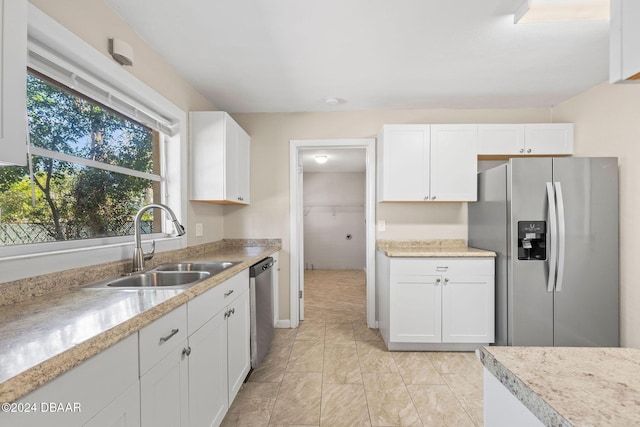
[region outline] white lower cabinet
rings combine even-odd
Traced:
[[[391,258],[377,252],[377,279],[380,308],[380,331],[389,350],[463,350],[494,342],[494,258]]]
[[[190,351],[189,360],[189,405],[190,421],[192,426],[219,426],[250,370],[250,328],[249,283],[248,270],[245,270],[196,298],[188,302],[189,344]]]
[[[6,411],[0,412],[0,426],[41,427],[106,426],[135,427],[140,426],[138,371],[138,345],[137,334],[133,334],[125,339],[20,399],[14,403],[16,412]]]

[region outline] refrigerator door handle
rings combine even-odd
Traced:
[[[555,288],[556,292],[561,292],[562,288],[565,263],[566,230],[564,205],[561,184],[560,182],[554,182],[557,203],[558,227],[558,261],[556,285]]]
[[[558,238],[557,233],[557,225],[556,208],[555,193],[553,183],[547,181],[546,185],[547,189],[549,224],[549,238],[550,242],[549,263],[549,267],[547,287],[547,292],[554,292],[556,277],[556,273],[557,251],[556,252]]]

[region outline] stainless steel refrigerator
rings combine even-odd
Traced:
[[[469,246],[496,251],[496,345],[553,346],[619,346],[619,280],[618,173],[617,158],[515,158],[502,165],[478,173],[478,202],[468,204]]]

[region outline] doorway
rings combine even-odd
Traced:
[[[318,267],[336,265],[350,268],[364,263],[363,277],[365,281],[366,322],[368,327],[376,329],[375,265],[375,146],[374,139],[338,139],[334,140],[291,140],[290,155],[291,239],[290,311],[291,327],[297,327],[300,320],[304,319],[305,305],[305,269],[314,271]],[[308,200],[305,207],[304,186],[305,158],[307,162],[307,172],[314,170],[307,161],[317,155],[337,159],[352,156],[359,157],[364,164],[364,198],[350,202],[333,197],[323,201],[317,198]],[[364,241],[363,259],[359,259],[357,254],[345,257],[336,263],[336,257],[334,253],[321,255],[325,248],[320,244],[313,248],[314,254],[312,259],[305,261],[305,215],[317,217],[308,219],[316,223],[324,217],[337,218],[339,214],[344,223],[359,210],[364,214],[365,223],[360,232],[351,232],[339,229],[331,230],[334,239],[345,239],[339,243],[335,240],[337,253],[339,245],[345,255],[353,243],[357,243],[356,234],[363,233],[357,237]],[[315,186],[326,187],[332,178],[316,176],[312,180]],[[357,181],[358,177],[350,176],[351,181]]]

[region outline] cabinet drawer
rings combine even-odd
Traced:
[[[430,258],[414,259],[404,258],[394,259],[391,259],[391,281],[412,276],[437,275],[494,275],[494,258],[481,259],[477,258]]]
[[[177,346],[187,338],[187,311],[186,304],[179,307],[139,331],[140,375],[144,375],[147,371],[173,350]]]
[[[221,283],[194,299],[188,302],[188,331],[189,336],[201,327],[221,310],[233,301],[246,290],[249,288],[249,270],[246,269]]]

